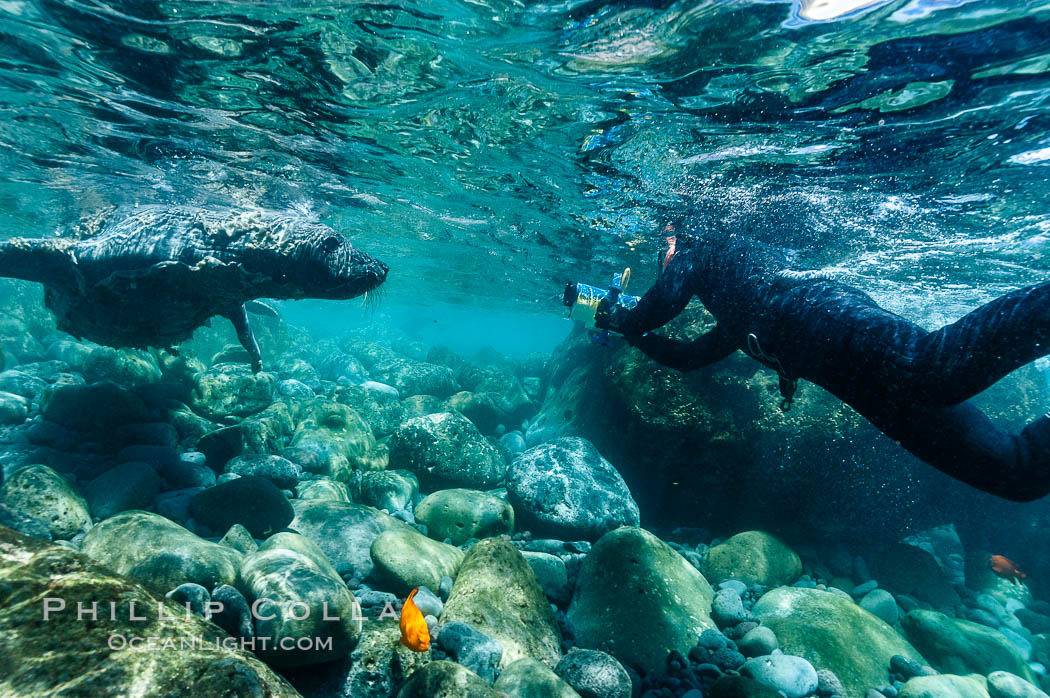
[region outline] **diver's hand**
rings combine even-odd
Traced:
[[[603,298],[599,303],[595,313],[595,328],[609,330],[622,333],[622,326],[625,316],[629,311],[625,308],[617,303],[611,301],[607,298]]]

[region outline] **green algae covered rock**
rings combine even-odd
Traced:
[[[375,568],[375,575],[389,590],[403,596],[415,587],[424,586],[436,591],[440,586],[441,578],[446,576],[454,578],[464,558],[464,553],[458,548],[429,538],[413,529],[389,530],[380,534],[372,542],[370,552]]]
[[[531,568],[519,551],[505,539],[491,538],[479,542],[471,548],[464,559],[440,619],[442,623],[461,621],[498,641],[503,649],[501,667],[505,668],[521,657],[532,657],[551,667],[555,666],[560,658],[561,635],[554,618],[554,614]]]
[[[404,509],[418,496],[418,480],[414,474],[405,470],[377,470],[362,473],[359,499],[361,503],[391,512]]]
[[[257,551],[245,557],[237,576],[237,587],[250,603],[261,600],[255,618],[255,638],[270,638],[267,647],[258,651],[270,664],[283,667],[322,663],[346,656],[354,645],[361,628],[361,622],[354,614],[354,597],[322,552],[312,541],[299,534],[283,532],[270,537]],[[305,649],[299,646],[300,639],[306,643]]]
[[[155,595],[137,583],[115,575],[90,560],[63,547],[46,544],[0,527],[0,588],[4,589],[0,609],[0,696],[114,695],[160,698],[189,692],[201,698],[238,696],[297,697],[298,693],[250,652],[241,649],[216,626]],[[121,644],[132,637],[155,638],[156,649],[131,649]],[[96,623],[77,618],[77,603],[88,609],[96,602],[101,610]],[[45,598],[53,599],[51,609],[62,599],[66,608],[49,614],[47,622],[41,622]],[[117,604],[116,620],[109,619],[110,602]],[[164,604],[165,614],[160,615],[157,604]],[[132,602],[136,621],[130,621]]]
[[[461,391],[449,397],[445,404],[449,411],[455,411],[466,417],[484,434],[491,434],[500,422],[501,418],[501,413],[492,397],[484,393],[474,393],[467,391]]]
[[[495,691],[479,676],[465,667],[447,660],[431,661],[413,672],[397,694],[397,698],[493,698],[500,698],[500,694]]]
[[[0,489],[0,498],[7,504],[40,521],[46,525],[54,539],[69,539],[91,527],[91,518],[86,501],[69,481],[45,465],[31,465],[17,471],[10,476]]]
[[[1032,684],[1011,673],[1003,671],[997,671],[987,675],[988,692],[991,698],[1047,698],[1047,694]]]
[[[898,694],[899,698],[989,698],[989,694],[982,682],[972,677],[947,674],[915,677],[907,681],[901,688]]]
[[[248,417],[262,411],[272,403],[276,385],[276,381],[272,374],[262,372],[254,374],[248,366],[227,363],[217,365],[196,376],[196,384],[191,397],[193,408],[206,418],[220,421]]]
[[[644,529],[633,527],[622,527],[606,534],[599,539],[582,563],[567,617],[574,627],[577,644],[581,647],[607,652],[625,664],[653,673],[664,672],[668,653],[673,649],[687,655],[704,630],[716,628],[710,617],[713,592],[705,577],[668,545]]]
[[[89,383],[98,381],[109,380],[129,388],[138,387],[159,381],[161,377],[161,372],[155,359],[147,354],[99,346],[92,348],[83,365],[82,372]]]
[[[460,545],[471,537],[480,539],[505,534],[513,534],[515,518],[512,506],[505,500],[481,491],[466,489],[448,489],[434,492],[423,499],[415,509],[416,520],[426,525],[429,536],[437,540],[449,540],[454,545]]]
[[[762,531],[748,531],[735,535],[709,550],[703,566],[704,575],[713,585],[729,579],[736,579],[748,584],[757,584],[769,587],[788,585],[795,581],[802,573],[802,562],[796,553],[776,538]]]
[[[474,424],[460,414],[451,411],[411,418],[403,423],[390,440],[390,467],[410,470],[416,474],[421,485],[428,490],[460,486],[480,488],[494,487],[502,481],[506,473],[506,463],[496,447],[483,437]]]
[[[299,499],[311,499],[350,503],[352,499],[347,485],[341,482],[323,478],[324,479],[302,481],[297,487],[297,494]]]
[[[838,677],[846,690],[847,698],[863,698],[869,688],[889,684],[889,666],[892,655],[901,655],[925,664],[924,657],[890,626],[849,599],[833,593],[815,589],[781,587],[768,592],[755,604],[753,611],[775,634],[784,653],[805,657],[816,669],[828,669]]]
[[[530,657],[523,657],[510,664],[500,675],[492,687],[496,690],[502,692],[513,698],[581,698],[579,694],[546,665]]]
[[[124,575],[159,593],[165,593],[185,582],[193,582],[210,589],[222,584],[233,584],[243,556],[232,548],[207,541],[160,515],[143,511],[126,511],[106,520],[92,528],[84,538],[81,550],[87,556],[117,573]]]
[[[318,400],[311,405],[308,415],[298,424],[290,444],[294,447],[314,450],[323,456],[324,469],[316,474],[325,475],[336,480],[346,481],[352,469],[366,469],[370,467],[369,452],[375,448],[375,438],[369,425],[350,407],[341,403]]]
[[[712,698],[783,698],[782,694],[776,690],[747,677],[736,675],[725,675],[715,682],[708,695]]]
[[[210,431],[199,437],[195,449],[206,454],[207,462],[220,473],[224,465],[232,459],[245,454],[265,454],[276,453],[281,449],[284,439],[293,432],[294,425],[290,409],[285,402],[278,400],[261,412],[238,424]]]
[[[1007,671],[1034,683],[1035,677],[1023,659],[1004,636],[996,630],[974,622],[951,618],[939,612],[924,610],[914,610],[903,617],[901,625],[906,637],[927,659],[930,665],[942,672],[961,674],[976,673],[986,675],[995,671]]]

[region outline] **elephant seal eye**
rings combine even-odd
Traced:
[[[322,249],[327,253],[333,253],[340,247],[341,243],[340,238],[333,236],[327,236],[322,243]]]

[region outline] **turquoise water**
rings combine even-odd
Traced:
[[[730,2],[618,4],[428,3],[421,7],[359,3],[149,3],[9,2],[0,13],[3,198],[1,225],[6,234],[61,234],[80,217],[113,206],[157,202],[258,204],[315,211],[412,280],[407,294],[436,295],[453,302],[485,296],[554,313],[565,279],[601,279],[621,264],[650,264],[654,224],[667,211],[689,205],[714,223],[755,230],[818,266],[844,268],[853,280],[904,308],[933,291],[948,314],[1040,277],[1047,223],[1037,192],[1046,183],[1046,18],[1040,5],[1009,2]]]
[[[663,698],[760,695],[752,679],[794,698],[1027,695],[998,672],[1050,689],[1050,509],[1045,502],[1012,503],[957,482],[910,455],[834,396],[803,380],[793,409],[781,411],[777,375],[739,352],[713,367],[685,373],[662,368],[616,339],[577,328],[561,301],[568,281],[604,286],[629,266],[635,295],[654,283],[664,223],[683,214],[711,233],[742,232],[783,252],[795,268],[819,271],[869,294],[885,308],[933,330],[1016,288],[1047,281],[1050,254],[1050,3],[1006,0],[564,0],[434,0],[426,3],[86,0],[0,0],[0,238],[91,239],[148,206],[191,211],[276,211],[283,220],[326,224],[390,267],[383,285],[351,300],[275,300],[276,316],[249,315],[262,355],[258,374],[230,322],[218,317],[178,347],[108,348],[60,332],[38,283],[0,282],[0,695],[164,695],[170,685],[194,695],[419,696],[458,675],[459,695],[547,695]],[[104,648],[109,625],[40,626],[38,603],[50,595],[92,600],[173,598],[198,604],[187,623],[150,627],[163,637],[335,637],[336,648],[223,653],[121,653]],[[272,625],[244,614],[201,619],[203,599],[251,602],[285,594],[284,601],[364,606],[364,627]],[[1050,363],[1043,357],[974,398],[995,424],[1014,433],[1050,408]],[[431,650],[409,650],[394,623],[376,618],[388,602],[398,611],[412,587],[434,638]],[[695,304],[671,325],[676,336],[695,337],[707,321]],[[603,688],[587,694],[572,665],[605,668]],[[153,297],[154,308],[181,307],[180,292]],[[508,665],[522,655],[558,672],[554,679],[530,664]],[[613,614],[628,598],[633,616]]]

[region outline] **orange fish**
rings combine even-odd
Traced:
[[[402,608],[400,619],[401,643],[413,651],[421,652],[428,650],[430,640],[429,631],[423,615],[412,599],[419,590],[415,587],[409,594]]]
[[[1020,584],[1019,580],[1028,577],[1025,573],[1019,569],[1016,563],[1001,555],[992,555],[989,560],[989,566],[995,574],[1005,579],[1009,579],[1016,584]]]

